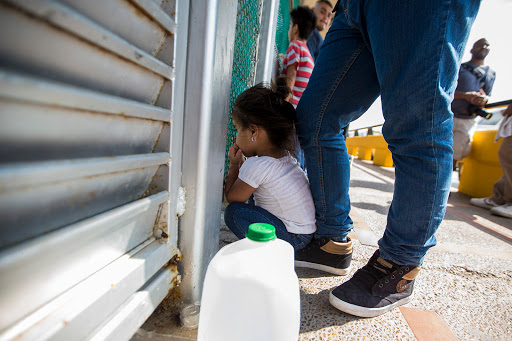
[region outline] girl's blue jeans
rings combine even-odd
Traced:
[[[350,177],[349,159],[343,134],[349,123],[361,116],[380,94],[384,119],[383,134],[393,155],[396,176],[393,199],[389,211],[386,229],[379,245],[383,257],[398,264],[420,265],[428,249],[437,242],[434,235],[444,216],[449,192],[452,169],[452,133],[453,117],[450,108],[461,59],[471,27],[479,7],[479,1],[473,0],[418,1],[402,0],[341,0],[332,25],[326,36],[307,87],[297,107],[299,141],[304,152],[316,210],[317,236],[336,240],[345,237],[354,226],[349,214],[351,206],[348,193]]]
[[[243,239],[251,223],[265,223],[273,225],[276,230],[276,237],[290,243],[296,251],[303,248],[313,239],[313,234],[295,234],[288,232],[283,222],[263,208],[249,204],[237,202],[234,202],[227,206],[224,215],[225,222],[228,227],[238,238]]]

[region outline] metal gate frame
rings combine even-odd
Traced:
[[[192,43],[188,45],[188,65],[187,69],[183,163],[183,184],[187,193],[187,203],[185,214],[180,218],[179,239],[179,247],[183,254],[183,258],[179,265],[182,278],[180,289],[185,305],[196,305],[200,303],[202,288],[208,264],[218,250],[221,207],[223,195],[222,190],[229,104],[235,35],[235,26],[238,0],[199,1],[191,2],[189,38]],[[271,0],[262,0],[261,29],[258,41],[255,82],[270,81],[274,65],[274,51],[276,24],[279,4]]]
[[[178,216],[183,211],[184,199],[180,189],[181,177],[185,80],[187,57],[189,2],[185,0],[166,1],[140,0],[99,2],[96,7],[82,1],[5,0],[0,5],[3,29],[0,35],[0,125],[0,199],[3,209],[0,213],[1,230],[0,269],[0,340],[72,340],[128,340],[169,292],[180,280],[175,259],[181,257],[177,248]],[[122,27],[110,26],[108,5],[129,18],[144,21],[146,32],[161,32],[160,50],[150,51],[139,29],[134,35]],[[67,55],[46,59],[55,51],[82,52],[85,59],[73,68],[73,60]],[[40,149],[32,153],[37,141],[51,141],[53,136],[59,136],[59,155],[39,142]],[[114,122],[125,122],[125,133],[134,134],[132,139],[112,130],[102,130],[98,124],[106,124],[105,129],[115,127]],[[43,46],[37,36],[57,35],[60,40],[48,40],[42,56],[34,51],[35,46]],[[125,82],[109,78],[109,74],[94,73],[105,65],[119,71],[114,75],[125,77]],[[139,145],[97,145],[110,139],[140,141]],[[95,140],[79,130],[95,129]],[[138,87],[128,88],[137,78],[141,81]],[[73,142],[73,149],[66,151],[67,142]],[[122,74],[123,67],[136,73]],[[151,86],[158,80],[162,82],[156,89]],[[57,122],[54,130],[47,122]],[[24,148],[25,141],[32,149]],[[30,121],[20,121],[24,116]],[[149,95],[140,95],[139,90]],[[143,136],[152,136],[152,141]]]
[[[188,60],[186,80],[184,138],[183,147],[183,177],[182,182],[187,194],[186,211],[180,219],[179,236],[179,247],[183,254],[183,258],[180,262],[180,271],[182,278],[180,289],[185,304],[199,304],[201,298],[202,286],[208,264],[218,250],[224,162],[224,153],[226,142],[227,124],[235,32],[235,28],[230,18],[236,18],[237,0],[200,1],[191,1],[189,28]]]
[[[143,195],[103,210],[96,209],[47,230],[34,230],[28,235],[1,232],[8,245],[0,250],[0,340],[67,340],[71,339],[114,340],[129,339],[169,292],[180,283],[185,303],[199,303],[207,265],[218,249],[224,158],[235,29],[232,21],[225,18],[236,18],[237,1],[176,0],[172,2],[153,0],[113,0],[89,7],[87,2],[71,0],[4,0],[0,7],[0,16],[11,20],[13,14],[20,16],[21,21],[13,20],[0,35],[0,117],[3,126],[12,129],[19,126],[17,118],[9,113],[29,107],[49,118],[59,112],[69,111],[69,117],[99,113],[103,119],[134,118],[159,129],[158,139],[153,142],[150,153],[132,152],[118,154],[116,148],[76,157],[73,153],[60,159],[50,155],[46,158],[0,149],[0,182],[0,203],[17,202],[13,194],[27,190],[28,196],[51,195],[60,188],[103,178],[102,182],[122,187],[134,181],[128,174],[143,172],[144,182]],[[91,78],[91,73],[80,70],[69,76],[63,68],[74,66],[66,57],[55,61],[63,65],[48,73],[31,48],[41,43],[30,36],[24,36],[18,22],[33,23],[59,35],[66,41],[75,41],[92,56],[117,57],[124,65],[151,72],[146,78],[163,77],[162,85],[153,101],[142,98],[134,91],[119,95],[115,85],[104,75],[101,85]],[[107,21],[109,13],[100,6],[116,6],[120,5],[134,9],[123,14],[146,18],[175,38],[171,45],[165,45],[172,50],[171,66],[160,61],[153,54],[136,45],[145,45],[143,36],[134,44]],[[259,41],[256,81],[270,80],[271,65],[277,10],[274,1],[264,0],[262,4],[262,30]],[[15,135],[0,127],[0,139],[20,148]],[[22,201],[23,209],[37,221],[37,211],[31,211],[32,201]],[[11,226],[10,212],[3,210],[0,217]],[[83,129],[94,126],[95,122],[82,119]],[[27,134],[29,140],[39,131],[35,125]],[[61,127],[68,130],[77,123],[69,121]],[[74,136],[60,132],[61,136],[72,142]],[[181,256],[180,271],[179,276],[176,262]],[[121,245],[112,253],[114,243]],[[66,207],[76,207],[72,201]],[[100,141],[110,138],[98,136]],[[52,207],[43,203],[43,209]]]

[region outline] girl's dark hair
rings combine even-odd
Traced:
[[[292,104],[286,101],[287,96],[291,94],[291,90],[286,84],[286,77],[281,76],[277,78],[275,89],[273,89],[267,84],[260,83],[241,93],[235,100],[233,110],[233,117],[243,129],[249,129],[251,124],[255,125],[265,130],[272,145],[293,152],[295,149],[295,130],[294,123],[296,119],[296,115],[295,110]]]

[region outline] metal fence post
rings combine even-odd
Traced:
[[[279,2],[272,0],[262,0],[262,7],[260,31],[257,54],[258,62],[256,66],[256,70],[255,83],[264,82],[270,82],[274,65],[276,62],[274,55],[274,50],[277,22],[278,16]]]
[[[190,2],[185,100],[182,184],[186,191],[186,206],[184,215],[180,218],[179,237],[179,246],[183,256],[180,266],[182,277],[181,291],[186,305],[200,302],[203,282],[208,264],[218,249],[224,163],[227,123],[234,43],[237,0],[221,1],[208,1],[196,0]]]

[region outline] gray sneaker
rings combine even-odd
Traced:
[[[489,198],[474,198],[470,199],[470,204],[487,209],[491,209],[494,207],[498,207],[499,205],[497,204],[488,197]]]
[[[512,204],[505,204],[500,206],[494,207],[491,209],[491,213],[505,217],[510,218],[512,218]]]

